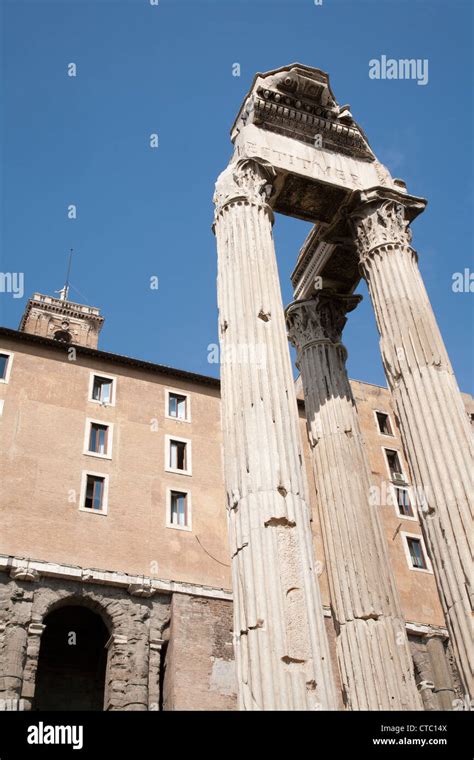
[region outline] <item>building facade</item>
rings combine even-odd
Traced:
[[[0,329],[0,465],[1,469],[0,610],[0,697],[3,709],[178,710],[233,710],[238,708],[234,652],[232,584],[222,443],[220,382],[216,379],[101,351],[97,343],[103,320],[98,309],[35,293],[29,301],[19,330]],[[424,496],[416,492],[402,443],[391,395],[387,389],[351,380],[361,433],[361,445],[370,467],[371,485],[366,494],[368,507],[379,515],[387,565],[394,576],[402,629],[398,644],[403,649],[408,640],[409,668],[423,709],[451,709],[463,696],[429,555],[418,519]],[[335,596],[334,559],[345,547],[331,543],[322,495],[313,468],[314,431],[307,425],[304,388],[297,380],[299,423],[311,513],[311,526],[323,615],[317,624],[324,628],[335,685],[336,709],[365,709],[354,703],[346,680],[348,669],[341,666],[339,602]],[[372,552],[370,529],[363,527],[361,551]],[[345,557],[339,570],[350,576],[354,569]],[[467,416],[474,412],[471,396],[463,395]],[[362,676],[369,682],[373,676],[367,669]]]

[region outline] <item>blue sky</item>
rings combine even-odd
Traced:
[[[2,1],[3,99],[2,141],[1,272],[25,272],[25,298],[0,293],[0,324],[16,329],[28,296],[37,291],[51,294],[63,285],[68,249],[74,248],[71,298],[100,307],[106,319],[100,348],[206,374],[219,374],[217,365],[208,363],[208,345],[217,341],[216,272],[215,240],[211,231],[213,184],[231,155],[230,126],[255,74],[297,61],[328,71],[338,103],[349,103],[379,159],[407,183],[409,192],[429,198],[428,209],[412,226],[421,270],[462,390],[470,390],[472,375],[472,294],[452,292],[452,273],[472,268],[472,0],[325,0],[317,7],[312,0],[222,0],[218,2],[162,0],[155,7],[147,0]],[[351,377],[385,385],[372,308],[364,286],[364,302],[351,316],[345,333]],[[290,272],[310,225],[277,215],[275,234],[284,302],[291,301]],[[429,59],[429,83],[422,87],[414,81],[369,79],[369,59],[381,57]],[[159,149],[149,148],[150,133],[159,133]],[[67,219],[68,204],[77,205],[77,220]],[[77,64],[77,77],[67,77],[68,63]],[[151,290],[148,283],[153,275],[159,277],[159,290]],[[232,76],[232,65],[239,62],[242,76]]]

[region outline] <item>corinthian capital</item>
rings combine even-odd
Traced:
[[[253,204],[266,207],[273,188],[273,183],[276,173],[272,165],[261,159],[240,159],[227,167],[218,178],[215,189],[214,202],[217,214],[228,204],[239,200]]]
[[[287,307],[285,314],[289,340],[296,348],[300,352],[312,345],[323,343],[335,345],[341,345],[342,332],[347,320],[346,314],[356,308],[362,297],[358,295],[354,296],[340,295],[331,290],[322,290],[310,299],[294,302]]]
[[[422,199],[402,193],[386,190],[380,192],[375,189],[361,193],[360,204],[350,213],[350,220],[355,237],[355,243],[362,260],[373,251],[383,246],[410,247],[412,235],[409,225],[413,218],[424,209],[426,202]]]

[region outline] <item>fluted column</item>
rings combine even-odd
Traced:
[[[361,297],[340,295],[324,289],[308,300],[295,302],[288,307],[286,314],[290,340],[295,346],[304,389],[305,406],[318,494],[318,502],[336,635],[336,648],[347,708],[353,710],[412,710],[421,708],[405,628],[377,507],[370,503],[370,469],[365,452],[355,404],[345,366],[346,352],[341,343],[341,335],[346,319],[345,313],[355,308]]]
[[[367,281],[379,330],[381,351],[386,374],[395,403],[406,453],[418,493],[422,493],[424,505],[419,512],[442,602],[457,664],[466,693],[470,693],[472,671],[471,596],[472,600],[470,538],[473,532],[468,498],[471,491],[471,435],[466,414],[450,362],[418,268],[416,253],[411,246],[409,219],[425,204],[415,197],[380,189],[375,189],[362,194],[360,204],[351,215],[363,275]]]
[[[267,202],[274,171],[262,162],[242,160],[230,165],[219,177],[216,187],[215,233],[217,238],[219,323],[221,357],[222,418],[224,438],[224,464],[234,592],[234,639],[241,710],[336,709],[336,700],[320,596],[314,568],[310,517],[296,402],[272,234],[272,211]]]

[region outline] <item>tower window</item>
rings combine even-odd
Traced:
[[[165,417],[183,422],[191,422],[191,398],[189,393],[184,392],[174,389],[165,389]]]
[[[104,422],[100,420],[87,418],[85,428],[83,454],[106,459],[112,459],[113,430],[113,424]]]
[[[187,505],[188,497],[186,492],[170,491],[170,525],[184,527],[188,525],[188,510]]]
[[[95,375],[93,376],[92,395],[92,400],[105,404],[113,404],[113,381],[111,378]]]
[[[0,354],[0,379],[5,381],[6,379],[9,361],[10,357],[8,354],[2,354],[4,353]]]
[[[191,441],[187,439],[177,438],[170,436],[165,436],[165,470],[191,476]]]
[[[412,568],[426,570],[428,569],[428,565],[425,552],[421,538],[410,536],[405,536]]]
[[[0,382],[4,383],[8,383],[12,365],[13,359],[13,354],[7,351],[0,351]]]
[[[85,497],[83,505],[85,509],[89,509],[97,511],[103,511],[104,505],[105,477],[88,474],[86,481]]]
[[[186,443],[170,440],[170,467],[174,469],[185,470],[187,469],[187,460]]]
[[[54,339],[60,342],[67,343],[71,343],[72,341],[72,337],[70,333],[68,331],[64,330],[59,330],[54,333]]]
[[[399,455],[397,451],[393,450],[385,449],[385,453],[390,474],[391,479],[396,482],[405,482],[405,478],[401,467]]]
[[[91,423],[89,441],[89,451],[95,453],[104,455],[107,454],[108,432],[108,426],[95,423]]]
[[[187,401],[187,397],[173,393],[169,393],[168,400],[168,416],[181,420],[185,420],[187,417],[186,411]]]
[[[414,513],[408,489],[399,487],[395,487],[396,499],[399,515],[406,517],[414,517]]]
[[[394,436],[392,430],[390,418],[388,414],[383,412],[375,412],[376,416],[379,432],[384,435]]]

